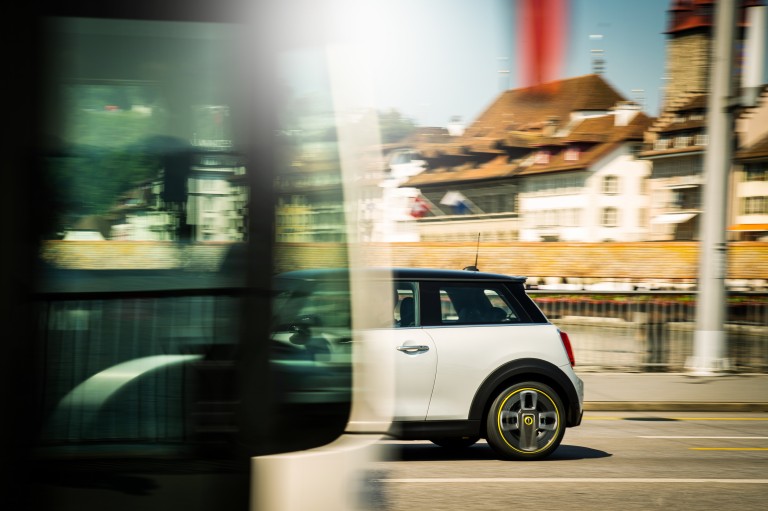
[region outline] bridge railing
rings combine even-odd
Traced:
[[[693,340],[696,327],[696,293],[680,291],[631,291],[613,292],[538,290],[530,289],[529,294],[551,321],[569,334],[575,353],[578,368],[582,370],[609,371],[658,371],[677,372],[686,370],[686,363],[693,354]],[[731,371],[745,373],[768,373],[768,292],[730,292],[727,297],[725,330],[727,357]]]

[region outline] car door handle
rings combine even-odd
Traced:
[[[429,350],[429,346],[423,345],[414,345],[410,346],[398,346],[396,349],[399,351],[406,353],[418,353],[425,352]]]

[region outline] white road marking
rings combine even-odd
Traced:
[[[761,439],[768,439],[768,436],[638,436],[638,438],[657,439],[744,439],[748,440]]]
[[[429,484],[438,483],[556,483],[600,484],[621,483],[640,483],[663,484],[667,483],[678,484],[768,484],[768,479],[724,479],[702,478],[562,478],[553,477],[549,478],[407,478],[377,479],[376,482],[389,483],[425,483]]]

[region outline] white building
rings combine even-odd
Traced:
[[[418,220],[420,240],[453,241],[475,239],[480,232],[486,241],[636,241],[645,239],[648,231],[648,196],[645,183],[650,173],[650,163],[635,158],[651,119],[640,111],[637,104],[627,101],[599,75],[588,75],[531,87],[505,91],[461,135],[443,143],[427,143],[414,146],[427,164],[426,169],[410,178],[403,186],[419,189],[430,206],[430,214]],[[445,197],[464,197],[459,205]]]

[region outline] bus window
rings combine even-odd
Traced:
[[[365,344],[357,341],[353,325],[365,326],[367,310],[356,310],[352,297],[366,286],[345,272],[363,261],[351,247],[359,230],[347,213],[361,191],[349,172],[346,128],[336,123],[333,76],[325,40],[303,34],[295,38],[272,28],[288,19],[291,7],[219,1],[216,8],[140,2],[121,8],[87,2],[51,7],[37,42],[42,58],[38,152],[41,166],[27,193],[46,206],[36,229],[38,268],[30,294],[34,313],[25,338],[30,344],[29,372],[34,388],[29,477],[20,488],[20,508],[89,510],[99,508],[272,509],[280,495],[272,488],[267,499],[257,483],[270,469],[271,456],[333,444],[360,423],[369,429],[357,438],[379,438],[387,424],[367,419],[369,395],[357,391],[356,384],[370,392],[380,383],[354,367],[369,360]],[[332,243],[334,255],[318,264],[345,269],[341,278],[309,294],[281,288],[274,276],[305,264],[293,255],[295,243]],[[358,464],[338,463],[328,456],[327,494],[311,497],[316,502],[350,502]],[[252,463],[260,458],[268,459],[254,474]]]

